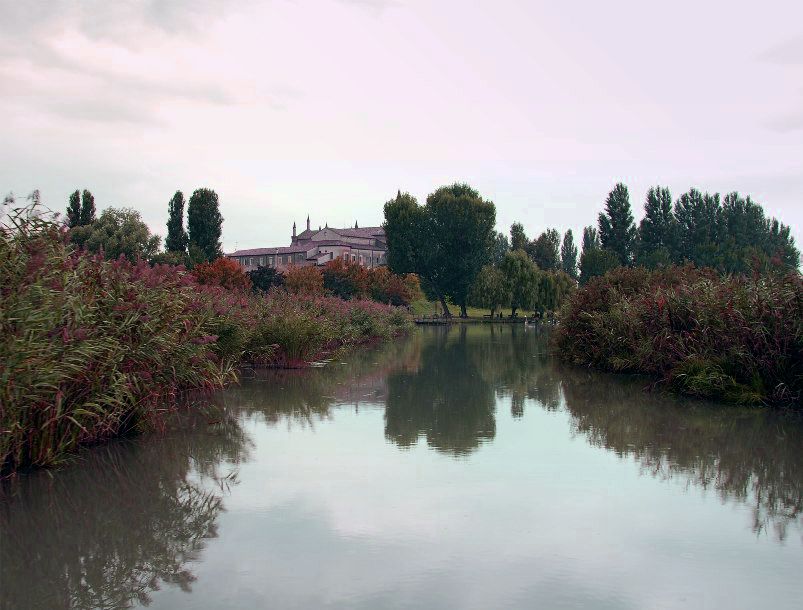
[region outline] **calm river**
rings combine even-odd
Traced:
[[[547,355],[544,332],[510,325],[421,329],[409,338],[355,353],[316,370],[265,372],[221,393],[174,432],[125,441],[87,451],[75,465],[22,478],[9,488],[0,509],[0,609],[118,608],[277,609],[527,609],[800,608],[803,603],[803,427],[800,422],[772,414],[709,405],[643,392],[644,382],[564,367]]]

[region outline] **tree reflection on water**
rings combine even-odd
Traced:
[[[803,505],[803,423],[800,418],[773,412],[722,406],[644,390],[645,380],[565,366],[548,354],[549,329],[504,325],[462,326],[428,329],[411,340],[417,344],[415,364],[389,373],[385,420],[385,437],[402,447],[409,447],[423,437],[433,449],[457,456],[465,456],[496,437],[496,405],[508,400],[513,418],[523,417],[527,403],[550,411],[567,410],[574,433],[582,436],[592,445],[614,452],[621,457],[639,461],[646,475],[677,480],[703,490],[715,490],[722,500],[751,505],[754,531],[759,534],[771,529],[779,540],[787,537],[790,527],[800,530]]]
[[[248,442],[235,419],[218,414],[217,423],[210,425],[206,417],[194,416],[183,423],[183,431],[160,438],[150,437],[119,442],[88,450],[78,458],[81,462],[53,473],[39,472],[7,485],[0,509],[0,608],[95,609],[125,608],[150,602],[150,593],[166,583],[188,591],[195,578],[188,566],[204,547],[205,541],[216,536],[216,520],[223,507],[223,496],[227,486],[236,483],[236,465],[247,456]]]
[[[649,475],[666,479],[680,479],[703,490],[715,490],[723,501],[734,501],[749,504],[752,509],[754,532],[761,533],[771,527],[779,539],[785,539],[791,526],[800,530],[803,505],[803,427],[799,418],[776,413],[726,407],[659,395],[648,394],[640,390],[643,382],[622,380],[611,375],[556,366],[554,375],[563,379],[566,408],[571,415],[573,428],[591,444],[637,460]]]

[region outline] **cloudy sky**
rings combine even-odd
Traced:
[[[635,0],[541,2],[394,0],[293,0],[225,2],[221,0],[39,1],[0,0],[0,189],[23,196],[37,187],[50,208],[62,209],[71,190],[92,189],[99,207],[135,206],[155,232],[164,233],[167,202],[176,189],[214,188],[221,197],[225,249],[286,244],[293,220],[301,225],[309,212],[313,225],[380,224],[383,203],[401,188],[423,200],[439,184],[467,181],[496,204],[499,229],[519,219],[532,235],[549,226],[578,230],[594,221],[608,191],[619,180],[629,185],[637,218],[648,186],[667,184],[676,195],[690,187],[750,194],[793,229],[799,243],[803,235],[803,7],[795,0],[754,2],[683,0],[660,4]]]

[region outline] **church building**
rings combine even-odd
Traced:
[[[371,268],[386,264],[387,248],[383,227],[371,227],[359,228],[356,222],[353,228],[341,229],[326,227],[315,230],[310,228],[310,220],[307,216],[306,229],[297,235],[295,222],[293,226],[290,246],[238,250],[226,255],[240,263],[246,271],[254,270],[261,266],[283,270],[292,265],[299,266],[324,265],[335,258],[339,258]]]

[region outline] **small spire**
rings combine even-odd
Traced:
[[[310,229],[310,218],[308,214],[306,222],[306,228],[308,232]]]
[[[294,221],[292,229],[292,237],[295,238],[296,238],[296,224]]]
[[[354,228],[357,229],[359,228],[358,225],[357,221],[355,220]]]

